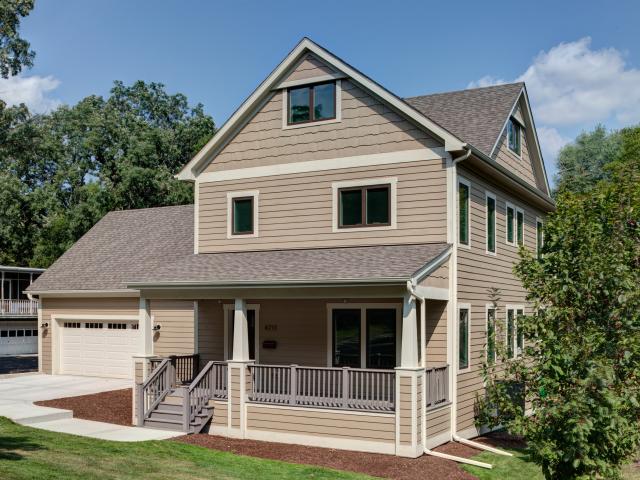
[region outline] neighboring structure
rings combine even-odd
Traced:
[[[304,39],[248,98],[203,149],[180,172],[177,178],[194,183],[195,205],[109,213],[28,289],[41,300],[42,346],[39,366],[42,372],[133,377],[136,384],[136,421],[141,425],[198,431],[211,419],[212,434],[414,456],[457,435],[468,438],[479,434],[474,423],[474,399],[483,392],[480,367],[497,342],[507,342],[514,356],[519,354],[518,315],[529,312],[523,288],[511,272],[520,244],[534,250],[542,244],[542,221],[553,205],[524,84],[511,84],[402,100],[309,39]],[[488,287],[502,290],[497,310],[491,302]]]
[[[0,356],[30,354],[38,354],[38,327],[37,323],[38,309],[38,302],[28,298],[24,291],[45,269],[4,266],[0,266]]]

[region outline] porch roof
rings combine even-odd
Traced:
[[[143,272],[128,284],[129,288],[192,286],[205,286],[270,285],[370,283],[403,283],[412,278],[433,264],[439,264],[449,254],[450,245],[446,243],[424,243],[420,244],[389,245],[238,252],[230,252],[210,254],[194,254],[165,264],[151,271]]]

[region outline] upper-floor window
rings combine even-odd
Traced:
[[[511,204],[507,203],[506,206],[506,241],[508,244],[515,245],[515,209]]]
[[[522,127],[517,121],[513,119],[509,119],[507,126],[508,148],[519,156],[521,155],[521,143]]]
[[[540,219],[536,219],[536,250],[538,258],[542,257],[542,250],[544,243],[544,230],[543,223]]]
[[[516,212],[517,238],[517,242],[521,247],[524,243],[524,211],[518,208]]]
[[[228,202],[227,223],[228,223],[227,234],[228,238],[236,236],[257,236],[257,227],[258,191],[248,191],[246,192],[229,192],[227,195]]]
[[[491,364],[495,363],[496,355],[496,309],[493,305],[487,307],[487,352],[486,350],[487,358],[487,362]]]
[[[469,218],[470,187],[470,185],[465,181],[459,180],[458,187],[458,202],[459,206],[458,211],[459,230],[458,235],[460,244],[468,246],[470,243]]]
[[[288,89],[288,111],[287,124],[290,125],[336,119],[336,86],[335,82],[310,85]]]
[[[389,184],[342,188],[338,190],[339,228],[371,226],[386,226],[390,225],[391,213],[391,189]]]
[[[496,253],[496,197],[489,192],[486,192],[486,249],[487,253]]]

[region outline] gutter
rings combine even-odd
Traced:
[[[318,280],[298,280],[288,279],[282,280],[260,281],[253,280],[247,281],[222,281],[218,282],[204,281],[193,282],[193,281],[158,283],[135,282],[127,285],[130,288],[140,289],[149,288],[169,289],[174,288],[279,288],[295,286],[298,287],[322,287],[345,286],[401,286],[407,281],[407,277],[389,277],[391,278],[377,279],[373,278],[360,280],[354,279]]]

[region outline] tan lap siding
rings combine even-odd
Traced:
[[[413,422],[412,417],[412,378],[408,376],[399,378],[399,389],[397,403],[398,412],[400,417],[399,422],[399,436],[400,444],[409,445],[412,443],[412,434],[411,436]]]
[[[448,289],[449,285],[449,280],[448,263],[445,263],[438,267],[435,271],[430,274],[419,283],[420,286],[442,288]]]
[[[352,413],[340,411],[330,412],[325,410],[263,406],[255,404],[247,404],[247,429],[304,435],[341,438],[355,440],[391,443],[395,442],[395,416],[391,414],[374,414]]]
[[[216,300],[200,300],[198,303],[198,351],[201,363],[203,365],[210,361],[220,361],[224,360],[224,325],[223,321],[224,315],[222,305]]]
[[[282,91],[274,93],[272,97],[220,152],[206,168],[205,172],[326,159],[392,152],[442,146],[440,142],[402,118],[380,102],[347,80],[341,80],[342,120],[338,122],[287,129],[283,129],[283,100],[285,96]]]
[[[535,250],[536,234],[536,216],[541,216],[539,212],[519,202],[500,189],[481,180],[467,169],[460,168],[459,174],[471,182],[470,226],[471,238],[471,249],[458,247],[458,303],[466,303],[471,305],[470,320],[470,337],[471,341],[470,362],[470,371],[458,374],[457,382],[458,394],[457,427],[458,431],[463,431],[474,427],[474,407],[477,394],[482,395],[483,385],[481,374],[481,366],[485,357],[486,335],[486,304],[491,302],[488,291],[488,287],[496,287],[502,290],[497,317],[503,325],[506,314],[505,308],[507,304],[524,305],[527,312],[525,291],[512,271],[513,265],[519,260],[518,247],[506,244],[506,225],[505,200],[525,210],[524,243],[531,251]],[[486,234],[485,189],[489,190],[497,196],[496,216],[496,247],[497,255],[486,254]],[[505,342],[505,335],[499,335],[498,340]]]
[[[138,316],[139,310],[139,302],[138,298],[42,298],[42,322],[50,324],[48,328],[41,332],[42,338],[42,350],[40,354],[42,358],[43,373],[52,373],[52,347],[51,343],[52,333],[52,316],[68,314],[73,315],[119,315]]]
[[[191,354],[195,352],[194,317],[194,302],[181,300],[164,300],[154,299],[150,301],[150,311],[155,325],[161,325],[160,330],[154,332],[154,355],[163,356],[183,354]]]
[[[354,168],[244,180],[202,183],[199,189],[199,253],[279,248],[304,248],[396,243],[441,242],[446,241],[446,183],[442,160],[438,159],[382,166]],[[350,180],[376,179],[397,178],[397,229],[362,230],[355,228],[333,232],[332,206],[334,201],[332,183]],[[258,190],[258,237],[227,239],[227,192]]]
[[[436,410],[428,411],[426,415],[427,448],[433,448],[440,444],[446,443],[450,439],[446,437],[450,433],[451,419],[451,406],[447,406]]]
[[[285,77],[285,81],[292,81],[317,77],[333,73],[336,73],[333,69],[320,60],[313,54],[308,54],[293,68],[290,74]]]
[[[228,423],[228,402],[224,401],[210,401],[209,405],[214,407],[213,415],[212,420],[212,424],[215,431],[215,427],[226,427]]]
[[[426,354],[426,366],[440,366],[447,363],[447,301],[440,301],[426,300],[426,339],[427,343]]]
[[[230,426],[234,428],[240,428],[240,368],[236,367],[232,368],[229,368],[229,394],[231,413]]]

